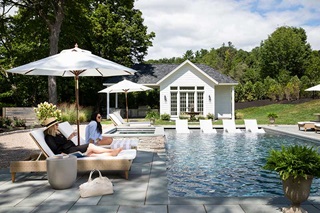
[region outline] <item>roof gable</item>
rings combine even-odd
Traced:
[[[106,78],[105,83],[108,84],[113,84],[118,82],[124,79],[137,83],[145,85],[157,85],[170,76],[180,68],[187,63],[193,67],[214,82],[220,85],[236,85],[237,81],[228,76],[221,73],[211,67],[207,65],[201,64],[194,64],[188,60],[179,65],[177,64],[135,64],[132,68],[138,71],[134,75],[124,76],[118,76],[110,77]]]

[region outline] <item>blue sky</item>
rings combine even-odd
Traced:
[[[204,49],[219,48],[223,43],[227,44],[230,40],[236,48],[250,51],[256,47],[280,26],[286,26],[301,27],[306,31],[309,42],[313,50],[320,50],[320,0],[218,0],[136,0],[135,7],[143,12],[144,23],[148,28],[148,30],[156,33],[156,37],[153,41],[153,47],[149,47],[149,53],[146,59],[156,59],[163,58],[180,57],[188,50],[197,50]]]

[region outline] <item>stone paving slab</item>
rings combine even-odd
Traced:
[[[168,196],[166,170],[166,154],[161,152],[139,151],[137,157],[134,161],[129,176],[129,180],[124,179],[116,173],[103,171],[102,175],[109,177],[114,184],[115,194],[109,195],[86,198],[80,198],[78,186],[88,180],[89,172],[84,172],[78,173],[77,181],[72,188],[64,190],[55,190],[51,188],[47,180],[46,173],[18,173],[16,182],[12,183],[8,168],[0,170],[0,213],[5,212],[77,212],[97,212],[126,213],[142,213],[146,212],[159,213],[177,213],[181,212],[186,213],[190,212],[209,213],[276,213],[281,212],[281,208],[289,206],[289,201],[283,197],[233,197],[221,198],[217,197],[211,198],[177,198]],[[320,141],[320,135],[313,132],[298,131],[297,126],[265,126],[266,130],[275,131],[291,132],[302,137],[306,137],[316,141]],[[303,206],[310,213],[320,213],[320,197],[316,196],[308,199]]]

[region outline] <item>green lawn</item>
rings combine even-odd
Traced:
[[[297,124],[298,121],[310,121],[318,119],[313,113],[320,113],[320,100],[319,99],[299,104],[274,104],[266,106],[260,107],[253,107],[240,110],[236,111],[244,115],[244,119],[253,118],[257,119],[259,124],[268,124],[269,121],[266,115],[271,112],[275,113],[279,116],[276,120],[276,124]],[[243,124],[243,119],[242,122]]]
[[[313,113],[320,113],[320,100],[319,99],[299,104],[275,104],[259,107],[252,107],[244,109],[237,110],[237,112],[242,114],[244,118],[236,120],[236,124],[244,124],[244,123],[243,119],[249,119],[257,119],[258,124],[268,124],[269,122],[267,115],[269,113],[275,113],[279,116],[276,120],[276,124],[296,124],[300,121],[314,121],[317,117]],[[174,122],[164,121],[158,119],[154,125],[174,125]],[[218,125],[223,124],[221,120],[214,122],[214,125]],[[113,123],[109,120],[108,121],[104,121],[101,123],[108,124]]]

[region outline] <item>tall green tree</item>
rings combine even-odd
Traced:
[[[263,78],[269,76],[276,79],[281,70],[285,70],[289,72],[290,76],[296,76],[301,77],[305,71],[306,67],[305,63],[310,55],[311,51],[310,44],[307,43],[307,37],[304,29],[300,28],[283,26],[284,27],[280,27],[269,36],[268,39],[262,42],[260,49],[261,53],[261,73]]]
[[[320,83],[320,51],[318,50],[316,51],[312,51],[311,55],[308,61],[307,60],[306,71],[304,74],[310,79],[310,86],[312,86],[316,85]]]
[[[98,1],[101,3],[96,5],[90,17],[92,28],[92,34],[90,38],[94,49],[98,55],[116,62],[129,66],[136,62],[142,62],[147,53],[148,47],[152,46],[152,40],[155,36],[155,32],[147,33],[147,27],[143,25],[143,20],[141,11],[134,8],[134,0],[108,0],[104,1]]]
[[[134,63],[141,61],[146,54],[148,47],[152,45],[151,41],[154,37],[154,33],[147,34],[147,28],[143,24],[140,11],[133,9],[133,1],[106,1],[80,0],[75,2],[71,1],[66,1],[64,5],[64,20],[61,26],[61,32],[59,38],[59,49],[72,48],[76,42],[82,48],[91,50],[95,54],[129,66]],[[2,43],[0,43],[1,56],[0,57],[5,69],[23,64],[48,56],[49,42],[50,31],[40,15],[36,14],[29,8],[19,7],[18,14],[5,21],[5,27],[0,28],[0,35]],[[42,88],[43,83],[35,83],[38,77],[40,82],[44,79],[37,76],[8,75],[12,86],[9,90],[15,89],[19,95],[21,102],[15,102],[18,106],[23,103],[29,105],[42,101],[47,100],[47,89]],[[84,77],[80,84],[80,104],[91,105],[100,101],[95,93],[101,89],[103,78]],[[74,88],[73,81],[68,78],[57,77],[58,91],[59,102],[73,100],[74,98]],[[113,19],[113,27],[106,22],[99,30],[96,28],[100,23],[94,17],[101,13],[104,9],[102,8],[110,8],[110,15],[117,18]],[[23,95],[28,93],[31,94],[40,94],[30,98]],[[18,93],[19,88],[25,88],[25,93]],[[113,33],[118,33],[115,37],[108,35]],[[28,85],[36,85],[33,87],[24,87]],[[42,92],[34,92],[44,90],[44,97]],[[103,14],[99,18],[104,19]],[[120,3],[124,5],[120,7]],[[41,88],[37,88],[40,84]]]

